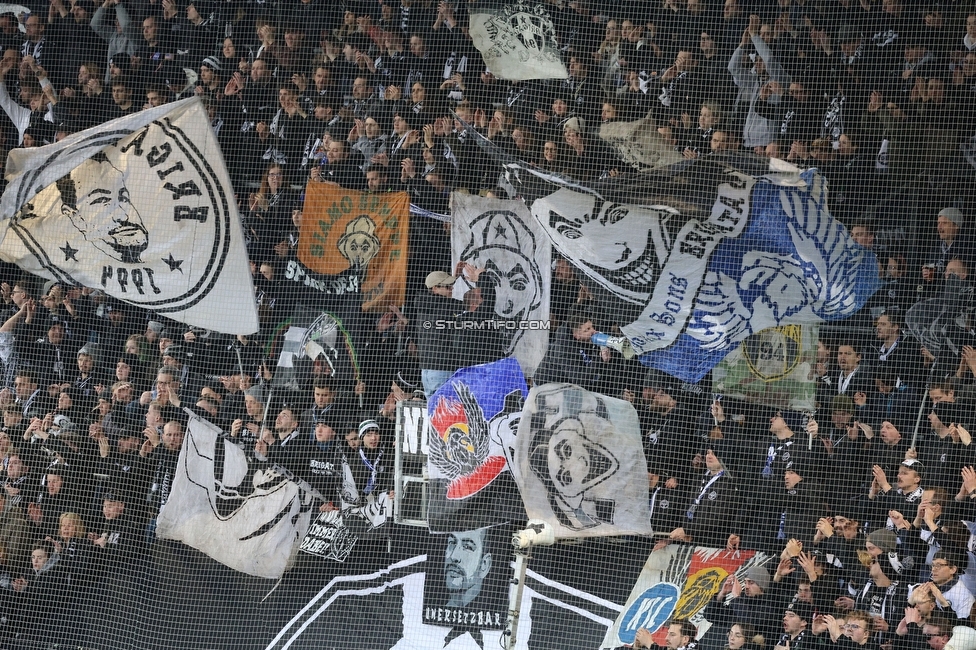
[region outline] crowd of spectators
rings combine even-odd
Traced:
[[[973,536],[962,521],[975,521],[976,472],[970,447],[976,409],[976,337],[966,324],[935,351],[907,334],[906,314],[919,300],[971,295],[970,270],[976,259],[971,172],[965,144],[976,134],[976,6],[968,2],[904,3],[900,0],[762,0],[546,3],[569,75],[563,80],[508,82],[487,70],[468,33],[468,5],[405,0],[376,2],[156,0],[53,0],[22,14],[0,13],[0,147],[36,147],[125,114],[195,95],[205,102],[234,184],[250,256],[263,329],[253,337],[232,337],[182,325],[124,305],[91,288],[63,286],[2,267],[0,431],[0,635],[26,643],[99,644],[98,632],[133,613],[151,556],[168,552],[154,535],[154,520],[169,493],[190,407],[218,424],[258,462],[280,462],[332,499],[321,510],[339,507],[337,467],[348,463],[361,493],[393,490],[389,448],[396,402],[444,381],[454,369],[498,355],[497,346],[453,342],[417,328],[417,313],[432,309],[446,319],[470,317],[494,302],[490,272],[465,267],[479,299],[453,301],[446,229],[428,217],[411,217],[410,291],[405,305],[351,326],[350,346],[301,368],[298,390],[272,392],[278,327],[301,299],[282,281],[283,265],[296,256],[303,187],[311,181],[373,192],[406,191],[422,210],[446,215],[452,190],[507,197],[504,179],[464,123],[505,152],[546,171],[584,182],[634,176],[609,136],[618,124],[651,119],[656,135],[679,158],[689,160],[737,151],[819,168],[829,182],[831,210],[848,225],[857,243],[876,252],[887,284],[848,326],[823,331],[815,370],[820,408],[813,419],[712,398],[706,381],[691,387],[589,343],[593,331],[613,331],[614,315],[601,312],[566,259],[554,261],[551,311],[555,332],[536,381],[566,381],[635,402],[645,440],[652,522],[671,542],[760,550],[783,559],[724,585],[705,613],[714,625],[698,643],[704,648],[750,648],[760,634],[768,647],[844,646],[942,649],[954,624],[968,624],[976,590]],[[668,634],[668,646],[688,647],[693,635],[681,621]],[[928,200],[891,205],[907,190]]]

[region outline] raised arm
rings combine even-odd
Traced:
[[[771,79],[779,83],[784,87],[789,85],[790,81],[790,77],[768,46],[758,35],[752,35],[751,40],[758,54],[763,60],[765,64],[766,70]]]

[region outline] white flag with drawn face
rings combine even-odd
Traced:
[[[198,99],[188,99],[135,113],[73,135],[57,143],[39,148],[13,150],[8,157],[6,176],[9,184],[0,201],[3,215],[12,215],[0,223],[0,258],[27,271],[67,285],[93,287],[128,304],[162,314],[186,324],[231,334],[250,334],[258,330],[257,309],[250,298],[253,290],[234,192],[206,111]]]
[[[515,476],[529,519],[541,519],[553,525],[557,539],[635,534],[648,535],[652,533],[647,495],[647,465],[642,448],[640,425],[636,411],[630,402],[591,392],[574,385],[552,383],[533,387],[524,405],[516,439],[516,454],[518,469]]]
[[[309,496],[297,483],[271,470],[250,467],[243,451],[227,439],[218,437],[220,429],[196,416],[190,418],[170,496],[157,518],[157,537],[181,541],[229,567],[247,574],[265,578],[279,578],[291,565],[310,524],[312,503]]]
[[[477,196],[455,193],[452,198],[453,209],[451,235],[453,264],[463,261],[484,269],[494,283],[496,296],[495,311],[499,328],[490,334],[503,337],[506,345],[505,352],[518,360],[524,374],[531,377],[545,355],[548,343],[548,329],[552,246],[548,236],[537,220],[533,218],[523,201],[481,198]],[[462,292],[468,288],[458,281],[455,291]]]
[[[489,70],[498,78],[514,81],[537,79],[565,79],[569,75],[561,58],[554,25],[545,3],[532,0],[496,1],[486,0],[469,7],[470,24],[469,31],[474,45],[480,51]]]

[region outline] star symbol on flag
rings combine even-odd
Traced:
[[[495,225],[495,231],[496,237],[506,238],[507,234],[506,228],[501,224],[499,223]]]
[[[65,257],[64,261],[78,261],[75,255],[78,251],[78,249],[75,249],[70,246],[70,242],[66,242],[65,246],[59,249],[64,253]]]
[[[169,267],[171,272],[177,270],[183,273],[181,266],[184,260],[176,260],[173,256],[171,252],[168,258],[163,258],[163,260]]]

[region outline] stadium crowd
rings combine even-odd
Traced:
[[[782,559],[725,583],[705,612],[713,627],[698,641],[686,622],[669,626],[668,648],[767,647],[795,650],[818,647],[943,648],[955,625],[970,625],[976,582],[973,535],[963,521],[976,521],[976,463],[969,448],[976,423],[976,334],[964,323],[935,350],[908,334],[907,311],[921,300],[941,299],[963,312],[971,297],[976,248],[970,139],[976,136],[976,5],[970,2],[907,3],[900,0],[665,0],[659,2],[546,2],[569,77],[512,83],[492,75],[468,35],[468,5],[452,2],[287,0],[264,2],[193,0],[54,0],[0,15],[0,139],[4,150],[39,146],[128,113],[195,95],[206,103],[237,193],[263,329],[257,335],[233,337],[183,325],[117,302],[94,288],[62,286],[4,265],[0,321],[2,489],[0,493],[0,635],[10,644],[102,646],[104,630],[132,621],[151,584],[146,568],[176,552],[154,537],[154,520],[169,494],[190,408],[216,423],[260,462],[279,462],[332,498],[321,510],[340,507],[338,468],[347,463],[362,493],[393,489],[390,463],[396,402],[444,382],[453,370],[497,355],[497,346],[419,329],[419,313],[460,320],[478,312],[478,304],[455,302],[448,287],[463,272],[492,304],[492,275],[470,267],[450,272],[450,241],[443,223],[423,215],[411,217],[408,299],[402,308],[362,318],[351,328],[357,363],[345,347],[300,369],[300,391],[272,391],[281,325],[301,299],[283,278],[284,265],[295,258],[306,182],[375,192],[406,191],[421,210],[446,215],[452,190],[507,197],[511,189],[465,123],[510,156],[580,182],[636,177],[614,134],[643,119],[678,160],[741,152],[818,168],[829,181],[831,207],[859,244],[876,252],[887,284],[850,323],[823,330],[815,370],[820,408],[814,418],[713,398],[707,381],[689,386],[589,342],[593,331],[613,331],[615,318],[594,305],[578,271],[563,258],[553,264],[551,344],[536,381],[565,381],[633,401],[641,417],[654,529],[671,533],[662,541],[764,551]],[[651,643],[642,631],[634,647]]]

